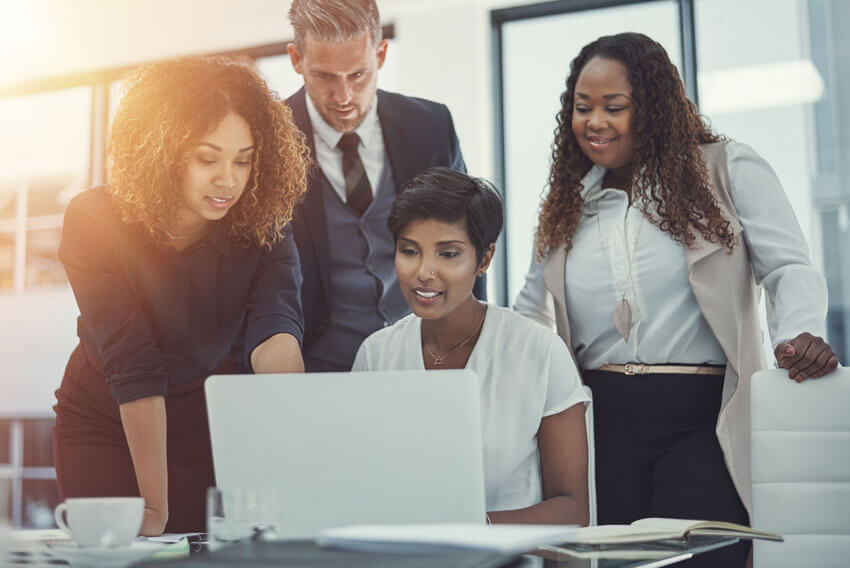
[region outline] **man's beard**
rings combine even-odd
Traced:
[[[350,119],[344,119],[332,118],[326,115],[323,109],[317,106],[317,109],[324,120],[337,131],[344,134],[352,132],[360,126],[374,105],[376,100],[376,94],[370,101],[363,111],[359,113],[354,117]]]

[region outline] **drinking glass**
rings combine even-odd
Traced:
[[[212,552],[231,544],[249,542],[253,540],[277,540],[281,520],[278,491],[271,489],[229,488],[209,487],[207,495],[207,515],[208,549]]]

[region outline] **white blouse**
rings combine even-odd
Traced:
[[[582,369],[593,369],[607,363],[622,364],[626,362],[704,364],[725,364],[725,354],[701,313],[689,283],[684,247],[644,218],[639,203],[629,205],[626,192],[601,186],[606,169],[595,165],[583,179],[585,207],[566,262],[565,283],[572,347]],[[767,322],[774,347],[780,342],[793,338],[804,331],[824,337],[827,293],[824,277],[811,266],[807,245],[782,186],[769,164],[747,145],[730,141],[726,146],[732,199],[743,228],[743,240],[749,253],[757,283],[763,286],[774,308]],[[554,312],[542,280],[544,262],[533,261],[524,286],[516,299],[515,310],[549,326],[554,325]],[[632,308],[632,325],[628,342],[617,332],[613,320],[614,303],[624,296]]]
[[[486,506],[488,511],[517,509],[533,505],[542,501],[541,477],[536,433],[543,418],[563,411],[576,404],[590,402],[581,384],[576,367],[565,345],[553,332],[505,308],[488,305],[482,331],[465,367],[478,375],[480,386]],[[354,362],[352,371],[424,369],[421,341],[421,318],[411,314],[389,327],[379,330],[368,337],[361,345]]]

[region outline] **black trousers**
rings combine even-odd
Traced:
[[[601,371],[584,372],[584,381],[593,391],[597,512],[599,524],[627,524],[644,517],[665,517],[727,521],[749,525],[749,518],[732,482],[715,433],[716,420],[720,408],[723,376],[697,375],[643,375],[627,376],[620,373]],[[743,567],[751,544],[746,541],[741,543],[699,556],[681,565],[692,567]]]

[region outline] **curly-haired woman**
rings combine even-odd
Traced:
[[[72,354],[57,396],[54,449],[60,497],[141,495],[146,501],[143,535],[204,530],[205,488],[214,484],[203,388],[204,378],[215,373],[302,371],[300,344],[303,326],[299,295],[301,276],[295,244],[285,229],[305,185],[307,160],[301,136],[291,121],[290,113],[247,61],[208,57],[175,60],[144,67],[130,76],[109,140],[110,184],[84,192],[72,200],[66,211],[60,253],[80,310],[78,329],[80,344]]]
[[[753,372],[765,367],[758,314],[759,285],[768,293],[768,321],[778,363],[797,381],[823,376],[838,366],[834,351],[818,336],[824,333],[826,291],[823,278],[812,268],[804,238],[773,169],[750,147],[716,136],[701,120],[664,48],[643,34],[626,33],[603,37],[585,46],[573,61],[561,100],[548,193],[542,206],[536,239],[538,253],[516,302],[516,309],[557,329],[574,354],[594,397],[598,518],[600,523],[627,523],[646,516],[716,519],[748,524],[749,486],[749,380]],[[712,566],[742,565],[749,546],[743,545],[700,560]]]

